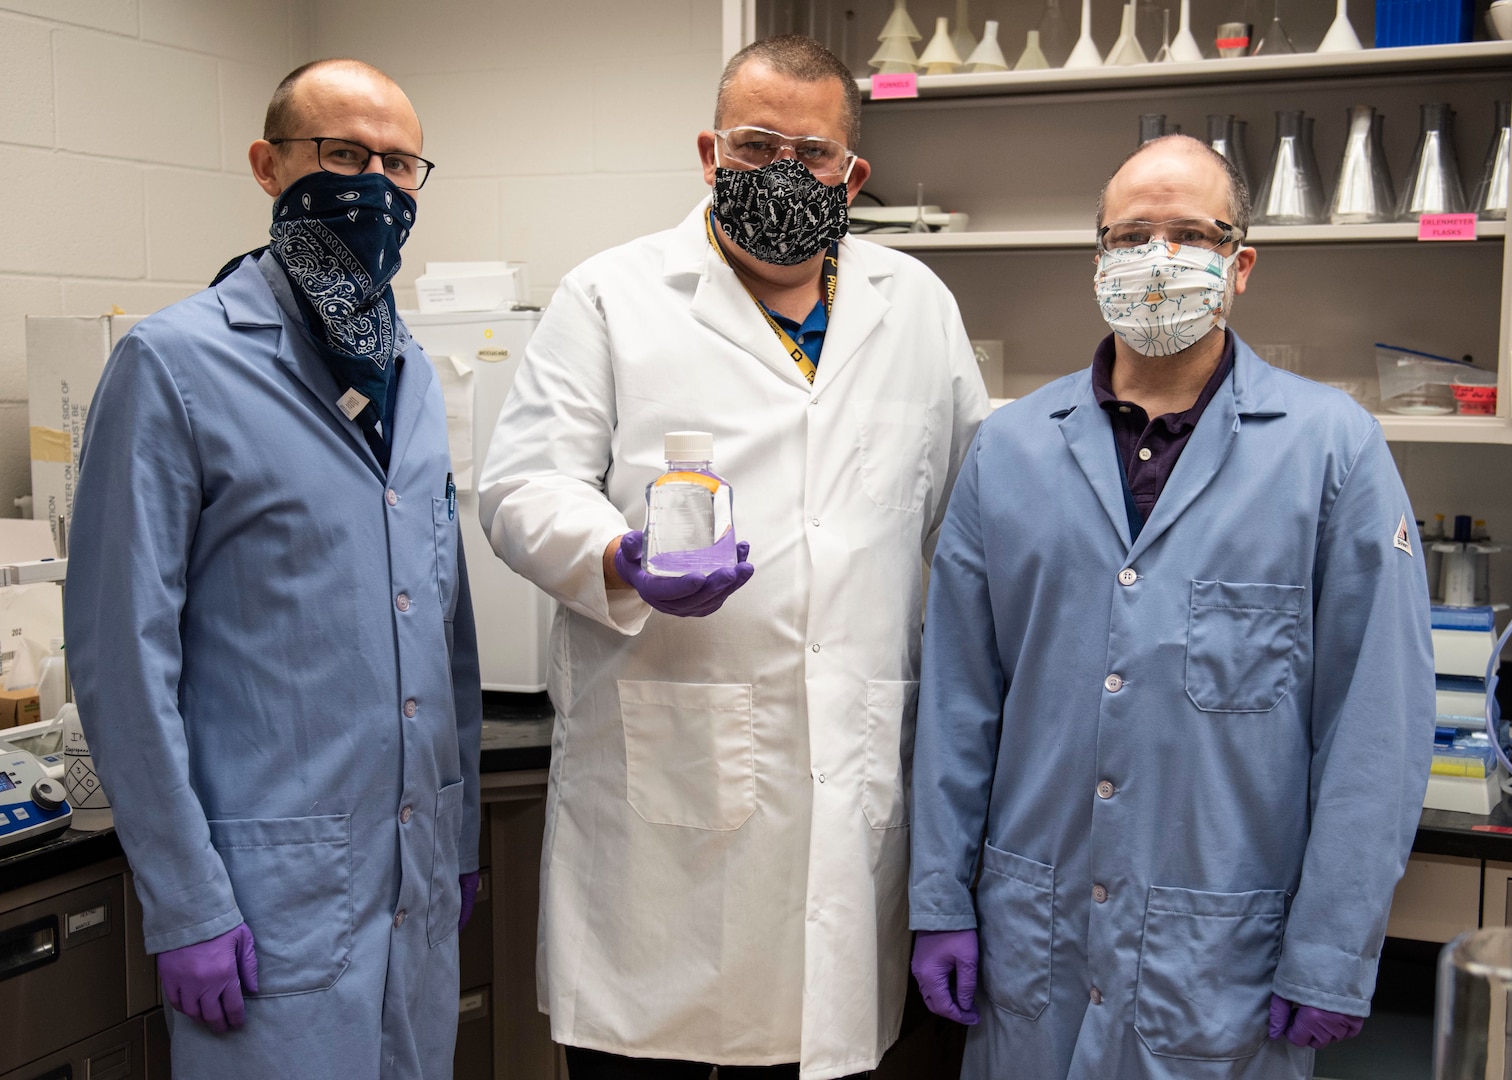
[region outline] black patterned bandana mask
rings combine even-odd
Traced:
[[[416,211],[415,200],[380,173],[364,173],[348,176],[318,171],[296,180],[274,201],[270,250],[288,276],[301,312],[340,388],[355,390],[369,401],[352,419],[362,428],[373,430],[384,415],[396,346],[397,313],[390,283],[402,263],[398,254],[412,228]]]
[[[722,233],[743,250],[761,261],[780,266],[798,265],[816,256],[848,233],[847,188],[844,182],[828,186],[817,179],[805,165],[792,158],[782,158],[758,169],[742,170],[716,167],[712,206]]]

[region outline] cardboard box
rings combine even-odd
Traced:
[[[58,516],[70,517],[80,446],[96,386],[113,346],[144,316],[109,315],[97,317],[26,317],[28,388],[33,506],[33,517],[48,520],[56,544]]]
[[[36,687],[13,691],[0,689],[0,730],[40,721],[40,701]]]

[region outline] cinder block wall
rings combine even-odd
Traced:
[[[0,225],[0,516],[13,516],[12,499],[29,491],[24,315],[149,313],[202,287],[227,258],[264,242],[270,202],[249,177],[245,149],[260,133],[266,101],[282,75],[312,57],[350,54],[392,73],[412,96],[425,128],[425,152],[439,167],[421,195],[418,222],[396,285],[400,306],[414,306],[412,283],[426,260],[503,258],[528,262],[532,300],[544,304],[564,272],[596,251],[678,222],[704,193],[693,137],[711,122],[719,58],[721,0],[429,0],[422,4],[388,0],[0,0],[0,175],[7,175],[8,215]]]
[[[6,176],[7,212],[0,226],[0,516],[14,516],[13,499],[30,491],[24,328],[25,315],[97,315],[117,306],[133,313],[151,312],[202,287],[225,260],[260,243],[266,231],[268,200],[247,175],[246,148],[260,133],[267,97],[284,73],[311,56],[312,0],[0,0],[0,175]]]

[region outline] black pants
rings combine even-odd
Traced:
[[[672,1060],[629,1057],[576,1047],[566,1046],[565,1050],[570,1080],[710,1080],[712,1064]],[[794,1063],[769,1066],[720,1066],[717,1080],[798,1080],[798,1065]]]

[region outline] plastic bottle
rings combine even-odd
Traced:
[[[643,566],[648,572],[662,576],[679,576],[691,572],[705,573],[737,564],[731,487],[711,469],[713,458],[713,435],[707,432],[683,431],[665,433],[663,444],[668,470],[646,487],[647,512]]]
[[[53,637],[50,642],[49,651],[39,668],[38,689],[40,704],[39,719],[51,720],[57,717],[66,701],[66,674],[63,655],[64,639],[60,637]]]

